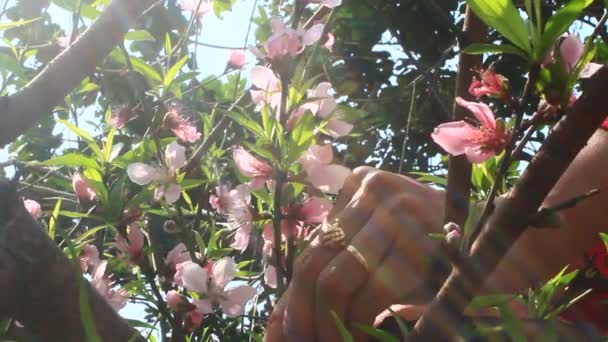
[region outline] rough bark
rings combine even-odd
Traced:
[[[448,180],[445,213],[445,218],[446,222],[453,222],[463,226],[467,218],[470,192],[471,165],[463,154],[459,156],[450,156],[448,166]],[[468,88],[477,70],[481,68],[482,64],[481,55],[473,55],[460,53],[457,74],[455,93],[455,97],[461,97],[470,101],[475,99],[468,93]],[[466,38],[467,42],[460,42],[461,48],[473,43],[487,43],[487,26],[467,6],[465,15],[465,19],[462,37]],[[453,121],[460,121],[471,115],[469,111],[462,107],[454,104],[452,117]]]
[[[85,332],[81,316],[79,293],[82,276],[75,266],[48,236],[43,229],[27,212],[17,194],[13,183],[2,179],[0,185],[0,291],[2,297],[0,303],[0,318],[13,317],[35,335],[43,336],[45,341],[86,341]],[[86,282],[87,297],[97,332],[102,341],[128,341],[135,336],[134,341],[144,341],[135,329],[131,327],[119,316],[91,286]]]
[[[605,94],[608,87],[608,68],[604,67],[593,76],[584,86],[583,93],[566,115],[554,128],[539,151],[505,200],[503,205],[496,210],[479,236],[472,248],[467,272],[455,267],[429,308],[418,322],[410,337],[411,340],[427,340],[447,337],[457,329],[462,312],[482,287],[485,280],[496,267],[498,263],[517,239],[529,225],[530,219],[537,211],[546,196],[575,157],[608,114],[608,103],[605,99]]]
[[[104,12],[80,38],[56,57],[31,81],[22,89],[12,95],[0,97],[0,147],[6,145],[35,124],[41,119],[49,115],[58,104],[87,76],[95,71],[95,67],[107,56],[118,43],[122,41],[125,34],[144,10],[151,6],[155,2],[150,0],[114,0]]]

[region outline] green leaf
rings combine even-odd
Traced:
[[[79,237],[74,240],[77,244],[79,244],[83,242],[89,237],[106,228],[109,228],[113,226],[106,224],[104,225],[98,226],[90,229],[85,232],[79,236]]]
[[[207,181],[204,179],[185,179],[180,182],[180,185],[183,191],[195,188],[205,183]]]
[[[306,111],[296,122],[292,131],[291,136],[291,140],[299,147],[303,147],[307,148],[310,144],[314,136],[314,131],[315,125],[314,116],[310,111]]]
[[[80,275],[80,266],[78,260],[78,256],[70,239],[66,239],[71,257],[72,262],[79,281],[79,300],[80,316],[83,326],[85,334],[85,340],[91,342],[101,342],[101,340],[97,333],[93,316],[89,301],[88,281]]]
[[[48,230],[48,234],[51,239],[55,239],[56,229],[56,223],[59,216],[60,208],[61,210],[62,199],[58,199],[55,206],[51,216],[49,220]]]
[[[45,166],[64,166],[83,167],[87,168],[100,169],[100,167],[96,160],[86,155],[79,153],[76,152],[72,153],[68,153],[48,160],[38,164]]]
[[[63,124],[69,128],[73,132],[87,142],[88,145],[95,154],[99,159],[103,160],[104,156],[101,150],[97,144],[94,139],[89,133],[73,124],[67,120],[57,119],[57,122]]]
[[[104,146],[104,161],[106,162],[110,162],[111,160],[112,151],[114,135],[115,135],[116,129],[115,127],[112,127],[109,132],[106,138],[106,142]]]
[[[531,46],[528,35],[528,30],[523,20],[520,16],[518,11],[513,4],[511,0],[468,0],[468,4],[478,17],[488,25],[495,29],[506,38],[529,55],[531,55]]]
[[[400,340],[394,336],[387,332],[380,329],[375,328],[363,325],[355,322],[354,324],[353,322],[354,327],[355,327],[373,338],[382,342],[399,342]]]
[[[154,36],[147,31],[145,30],[132,30],[125,35],[125,40],[136,41],[154,41],[156,40]]]
[[[471,44],[461,51],[462,53],[475,55],[488,53],[491,54],[507,54],[516,55],[527,59],[526,53],[520,49],[515,46],[508,44],[499,45],[491,44],[479,44]]]
[[[498,306],[504,325],[506,331],[510,338],[509,341],[527,341],[527,338],[522,323],[508,304],[503,304]]]
[[[554,43],[560,35],[567,31],[572,24],[578,17],[585,8],[591,4],[594,0],[570,0],[565,6],[560,9],[552,16],[546,22],[542,36],[542,41],[538,52],[536,58],[538,62],[542,61]]]
[[[9,29],[29,24],[40,19],[40,17],[36,18],[27,20],[21,20],[13,21],[6,23],[0,23],[0,31]]]
[[[226,113],[226,115],[239,124],[250,131],[254,134],[259,138],[265,141],[269,140],[263,128],[256,122],[249,117],[245,115],[235,111],[231,111]]]
[[[342,341],[347,342],[354,342],[354,339],[350,332],[347,329],[342,321],[335,312],[335,311],[331,310],[330,313],[334,320],[336,324],[342,338]]]
[[[189,56],[185,56],[176,63],[168,70],[166,74],[163,82],[163,86],[168,87],[174,80],[177,74],[183,66],[187,63]]]

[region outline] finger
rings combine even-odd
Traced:
[[[411,297],[414,291],[425,288],[424,281],[429,265],[427,256],[434,250],[436,244],[429,238],[429,233],[435,233],[441,231],[441,215],[436,215],[437,208],[429,207],[435,204],[411,200],[408,204],[409,216],[401,210],[398,215],[397,236],[387,255],[373,272],[361,289],[349,303],[346,315],[346,321],[371,326],[375,318],[382,310],[395,303],[407,303],[406,299]],[[366,335],[357,329],[353,329],[354,337],[362,338]]]
[[[369,167],[357,167],[352,173],[345,181],[343,186],[329,215],[328,219],[332,219],[344,209],[350,201],[360,187],[364,179],[379,171],[377,169]]]
[[[408,194],[402,194],[394,199],[391,204],[378,206],[370,219],[359,233],[352,239],[351,244],[336,257],[321,273],[317,282],[315,316],[319,341],[333,341],[340,340],[341,336],[336,327],[336,323],[329,311],[334,311],[340,319],[344,320],[347,307],[357,291],[360,291],[367,281],[368,277],[386,256],[397,236],[397,229],[401,225],[410,223],[409,215],[399,215],[416,200]]]
[[[289,287],[291,291],[286,296],[286,301],[284,321],[284,333],[288,336],[290,341],[310,341],[314,339],[314,293],[317,276],[326,265],[334,258],[338,251],[332,248],[325,248],[319,245],[319,237],[295,260],[293,279]],[[337,218],[345,233],[345,239],[349,240],[360,228],[362,224],[360,220],[367,220],[365,213],[369,211],[370,215],[373,207],[367,204],[372,202],[358,199],[365,194],[359,191],[364,179],[377,170],[369,168],[357,168],[345,182],[344,186],[335,206],[330,214],[330,218]]]
[[[278,302],[275,306],[267,322],[265,334],[263,340],[265,342],[280,342],[287,341],[283,332],[283,321],[284,319],[286,299],[291,289],[287,289],[283,297],[280,298]]]
[[[340,251],[339,249],[325,247],[320,245],[318,239],[297,258],[294,267],[294,275],[290,286],[292,290],[288,298],[284,323],[286,335],[293,341],[309,341],[314,340],[314,328],[315,294],[318,275]],[[344,234],[344,239],[346,243],[358,232],[371,215],[375,207],[374,201],[364,199],[366,192],[359,190],[352,198],[350,202],[336,217]]]

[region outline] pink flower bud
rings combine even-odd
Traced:
[[[91,202],[95,200],[96,194],[93,188],[87,180],[79,173],[75,173],[72,177],[72,182],[73,190],[77,197],[80,202]]]
[[[187,300],[175,290],[172,290],[167,293],[166,300],[168,305],[172,310],[176,312],[180,311],[181,304],[187,302]]]
[[[29,214],[36,219],[38,219],[42,216],[42,212],[40,204],[33,200],[28,199],[24,200],[24,205]]]
[[[247,62],[246,55],[244,51],[242,50],[236,50],[231,52],[228,62],[228,66],[233,68],[236,69],[240,69],[244,67]]]

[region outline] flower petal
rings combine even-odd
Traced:
[[[175,269],[176,265],[183,262],[191,261],[190,253],[189,255],[187,248],[184,243],[179,243],[168,253],[166,259],[166,263],[170,268]]]
[[[302,38],[302,43],[306,46],[312,45],[313,44],[320,40],[321,36],[322,36],[325,25],[320,23],[312,26],[310,29],[306,30]]]
[[[322,223],[325,219],[333,206],[331,202],[328,199],[320,197],[312,197],[304,201],[300,210],[300,216],[304,217],[304,221],[307,223]]]
[[[580,39],[575,35],[567,35],[562,41],[559,47],[561,57],[570,72],[574,67],[580,58],[584,50],[584,46]]]
[[[489,106],[483,103],[470,102],[465,100],[458,96],[456,99],[457,104],[468,109],[470,111],[471,111],[484,127],[491,128],[495,128],[496,126],[495,118],[494,114]]]
[[[264,91],[274,92],[279,90],[279,80],[271,69],[263,66],[255,66],[251,72],[251,80],[254,86]]]
[[[196,311],[197,311],[203,314],[207,314],[212,313],[214,312],[213,307],[211,303],[208,299],[206,299],[196,300],[196,299],[191,302],[196,306]]]
[[[354,126],[351,124],[342,120],[333,120],[333,119],[328,121],[326,127],[329,131],[330,135],[335,138],[336,138],[348,135],[352,130]]]
[[[130,179],[135,183],[139,185],[146,185],[153,181],[158,181],[161,177],[161,171],[157,168],[141,163],[134,163],[129,165],[128,164],[127,173]]]
[[[181,264],[183,268],[182,273],[182,280],[183,286],[189,290],[199,293],[207,293],[207,286],[208,274],[202,267],[197,264],[193,262],[187,262],[182,264]]]
[[[472,163],[481,163],[492,157],[496,154],[494,151],[488,150],[483,150],[478,146],[471,146],[473,147],[469,147],[465,148],[465,152],[468,160]]]
[[[225,294],[226,300],[222,301],[221,304],[224,313],[229,317],[235,317],[240,315],[244,313],[245,306],[247,302],[254,298],[257,293],[254,287],[248,286],[241,286],[234,289],[226,291]]]
[[[477,129],[471,125],[463,121],[456,121],[442,124],[436,127],[434,131],[431,135],[432,139],[447,152],[452,155],[460,155],[465,153],[465,148],[470,145],[471,140],[476,133]]]
[[[235,250],[239,250],[242,254],[247,248],[249,243],[250,230],[252,229],[248,226],[244,226],[240,227],[236,230],[234,238],[234,242],[229,246]]]
[[[317,188],[325,192],[333,194],[337,194],[342,187],[346,178],[351,174],[351,170],[341,165],[334,164],[330,165],[325,165],[311,168],[307,170],[308,180]]]
[[[182,166],[186,163],[185,147],[176,142],[171,142],[165,149],[165,159],[166,163],[170,170],[176,170]]]
[[[277,288],[277,277],[276,268],[273,266],[267,266],[264,272],[264,280],[267,286],[271,288]]]
[[[223,257],[214,264],[212,271],[215,283],[219,288],[223,288],[233,279],[235,275],[237,270],[235,260],[231,257]]]

